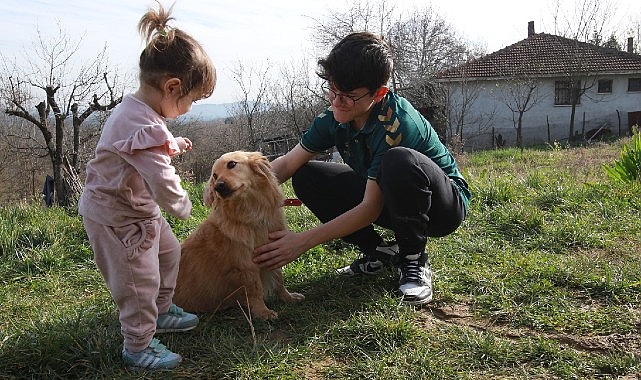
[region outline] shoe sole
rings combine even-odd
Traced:
[[[350,270],[350,272],[344,271],[343,272],[343,268],[341,268],[336,270],[336,272],[340,275],[345,277],[364,276],[376,276],[382,273],[383,269],[380,270],[376,272],[355,272]]]
[[[129,370],[138,372],[143,371],[151,371],[155,372],[162,371],[170,371],[176,369],[183,362],[182,356],[177,362],[169,363],[165,363],[161,365],[154,367],[142,367],[135,364],[123,358],[124,365]]]
[[[142,372],[144,371],[155,372],[172,371],[179,367],[180,363],[179,363],[174,366],[173,364],[171,367],[150,368],[134,366],[133,364],[132,366],[126,365],[127,369],[133,372]]]
[[[195,326],[192,326],[184,328],[167,328],[163,329],[159,328],[156,329],[156,333],[163,333],[180,332],[184,332],[192,330],[196,328],[197,326],[198,325],[193,325]]]
[[[428,303],[432,301],[433,297],[431,294],[430,296],[423,299],[416,299],[408,298],[404,296],[401,296],[403,302],[410,305],[423,305]]]

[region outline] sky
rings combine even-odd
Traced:
[[[282,63],[307,57],[313,63],[318,57],[311,50],[310,36],[313,19],[324,20],[329,10],[342,11],[349,9],[350,0],[161,0],[167,8],[174,2],[173,15],[175,19],[172,25],[189,33],[202,43],[217,68],[218,84],[212,96],[201,102],[207,103],[227,103],[239,100],[241,93],[230,73],[238,62],[260,67],[261,63]],[[88,59],[100,52],[106,43],[110,63],[135,77],[138,57],[144,45],[136,29],[137,22],[150,6],[156,4],[151,0],[118,0],[98,1],[76,0],[1,0],[0,5],[0,53],[3,57],[19,60],[24,58],[24,52],[37,41],[38,33],[57,35],[59,27],[73,42],[82,38],[79,55]],[[550,2],[533,0],[522,2],[499,0],[433,0],[432,7],[463,38],[470,42],[485,47],[487,52],[492,52],[527,38],[527,21],[534,21],[536,32],[554,33],[549,27]],[[619,12],[639,15],[639,7],[633,4],[639,0],[615,0]],[[394,4],[402,9],[423,8],[429,3],[425,0],[394,0]]]

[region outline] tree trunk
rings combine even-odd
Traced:
[[[78,106],[75,102],[71,107],[72,114],[73,132],[73,150],[71,156],[71,166],[77,171],[79,148],[79,144],[80,126],[83,120],[79,118],[78,113]]]
[[[59,107],[55,99],[55,94],[59,87],[46,86],[47,101],[49,106],[54,113],[55,121],[55,149],[53,157],[53,163],[54,179],[56,194],[56,198],[58,206],[66,207],[70,205],[70,195],[65,184],[65,179],[62,170],[64,142],[64,126],[65,116]]]
[[[568,143],[571,143],[572,140],[574,135],[574,128],[575,118],[576,108],[576,104],[572,104],[571,113],[570,123],[569,128],[569,132]]]
[[[522,137],[522,123],[524,111],[519,111],[519,114],[517,126],[517,145],[520,149],[522,153],[524,149]]]

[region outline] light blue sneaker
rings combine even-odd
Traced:
[[[172,352],[160,343],[158,339],[154,338],[147,348],[139,352],[131,352],[124,348],[122,352],[122,358],[126,366],[135,370],[153,370],[172,369],[177,367],[182,360],[181,356]]]
[[[185,312],[182,308],[172,304],[167,312],[158,316],[157,323],[156,333],[179,332],[189,331],[195,328],[199,321],[197,316],[193,314]]]

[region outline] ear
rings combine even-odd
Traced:
[[[380,86],[376,91],[374,96],[375,98],[375,102],[378,102],[388,93],[389,89],[387,86]]]
[[[173,77],[169,79],[164,82],[163,89],[166,95],[167,94],[179,94],[180,92],[181,80],[178,78]]]
[[[274,174],[271,168],[271,166],[267,158],[261,153],[256,152],[251,155],[251,161],[250,165],[253,171],[266,177],[271,178]]]
[[[274,207],[280,207],[283,203],[283,197],[279,182],[274,172],[268,159],[262,153],[258,152],[253,156],[251,157],[250,166],[253,171],[260,176],[261,185],[265,186],[264,193],[267,194],[265,201],[269,200],[268,204]]]
[[[208,207],[210,207],[215,203],[216,199],[216,197],[214,187],[214,183],[213,178],[210,177],[209,181],[207,183],[204,188],[203,199],[204,205]]]

